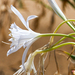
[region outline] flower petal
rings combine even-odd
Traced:
[[[15,24],[15,21],[12,25],[11,23],[10,29],[16,28],[14,29],[23,30]]]
[[[63,20],[67,20],[65,16],[56,3],[55,0],[48,0],[49,2],[49,3],[57,15],[63,19]]]
[[[29,24],[28,21],[37,17],[38,16],[32,15],[28,17],[26,23],[23,17],[19,11],[13,6],[11,4],[11,9],[19,18],[24,25],[28,30],[33,31],[29,28]]]
[[[28,46],[27,46],[23,54],[22,59],[22,64],[24,71],[25,69],[24,64],[27,53],[31,45],[31,44]]]
[[[28,21],[32,19],[39,17],[35,15],[32,15],[28,17],[27,20]]]
[[[34,39],[30,42],[29,43],[29,44],[26,48],[23,54],[22,59],[22,64],[24,71],[25,69],[24,64],[27,53],[29,49],[33,42],[37,40],[37,39],[38,38]]]
[[[39,17],[35,15],[32,15],[28,17],[26,22],[26,26],[28,30],[32,31],[29,27],[29,22],[28,21],[32,19]]]
[[[19,50],[23,45],[19,45],[12,47],[9,51],[8,49],[7,56],[10,55],[10,54],[15,52]]]
[[[18,16],[21,21],[25,26],[27,29],[26,24],[25,20],[21,14],[15,7],[11,5],[11,10]]]

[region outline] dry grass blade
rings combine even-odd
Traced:
[[[53,28],[55,20],[55,15],[54,10],[51,17],[51,19],[49,29],[50,30]]]
[[[59,73],[60,75],[59,70],[57,59],[56,54],[54,49],[54,55],[56,66],[58,73],[58,75]]]
[[[49,54],[49,59],[47,64],[45,68],[45,71],[50,63],[51,52],[47,53]]]
[[[39,62],[39,66],[38,71],[39,75],[44,75],[44,54],[40,56]]]
[[[44,7],[50,10],[52,10],[52,8],[48,5],[43,2],[44,1],[38,0],[31,0],[33,1],[37,1],[35,2],[39,3]]]
[[[62,7],[64,11],[65,9],[65,8],[67,5],[68,0],[61,0],[62,2]]]
[[[22,8],[23,8],[23,4],[21,0],[18,0],[19,4],[19,7]]]
[[[67,2],[75,9],[75,2],[73,3],[70,1]]]
[[[75,9],[75,0],[73,0],[73,4],[70,0],[61,0],[62,2],[62,6],[64,11],[68,3],[70,5]]]
[[[65,56],[67,59],[68,57],[69,56],[64,53],[64,50],[56,50],[57,54]],[[69,58],[69,60],[70,60],[70,59]]]
[[[70,54],[67,60],[69,59],[75,50],[75,46],[73,46],[73,49]]]

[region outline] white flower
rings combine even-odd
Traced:
[[[23,54],[22,61],[23,69],[24,67],[25,58],[29,48],[33,42],[39,38],[40,37],[36,37],[40,35],[40,33],[37,33],[33,31],[29,28],[29,24],[28,21],[37,17],[38,16],[32,15],[27,18],[27,21],[25,21],[23,17],[17,9],[11,5],[11,10],[17,15],[24,25],[28,30],[24,30],[18,27],[15,23],[13,25],[12,23],[9,30],[12,32],[8,35],[11,36],[11,39],[8,40],[12,42],[10,47],[11,49],[7,52],[7,56],[12,53],[18,51],[23,45],[24,49],[26,46],[26,48]]]
[[[25,68],[25,70],[24,70],[22,65],[19,67],[21,67],[18,71],[13,74],[13,75],[17,75],[26,74],[27,72],[27,75],[31,75],[30,74],[33,69],[34,74],[36,75],[37,73],[37,72],[34,65],[34,56],[31,54],[30,54],[27,60],[24,64]]]

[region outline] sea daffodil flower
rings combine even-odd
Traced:
[[[66,17],[60,9],[55,1],[56,0],[48,0],[48,1],[52,8],[59,17],[60,17],[65,21],[67,21],[67,18]],[[72,28],[75,32],[75,29],[73,25],[69,22],[65,22]]]
[[[24,66],[25,58],[29,48],[33,42],[39,38],[38,35],[39,37],[40,33],[37,33],[33,31],[29,28],[29,24],[28,21],[37,17],[38,16],[32,15],[27,18],[27,21],[25,21],[23,17],[20,13],[15,7],[11,5],[11,10],[17,15],[24,25],[28,30],[24,30],[17,26],[15,23],[11,24],[10,29],[8,29],[12,32],[8,35],[11,36],[11,39],[8,40],[12,42],[10,48],[12,49],[8,50],[7,55],[7,56],[14,52],[18,51],[23,45],[24,49],[26,47],[25,51],[24,51],[22,59],[22,64],[24,68]]]

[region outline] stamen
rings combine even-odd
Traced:
[[[2,43],[9,45],[11,45],[11,43],[9,43],[2,41]]]

